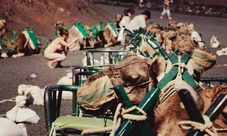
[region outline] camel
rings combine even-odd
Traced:
[[[102,47],[102,45],[100,37],[103,37],[102,22],[94,26],[90,27],[86,25],[84,25],[79,22],[74,22],[72,27],[70,28],[69,29],[69,39],[68,37],[67,42],[69,42],[75,38],[76,37],[80,38],[79,39],[79,41],[74,44],[69,50],[69,51],[73,51],[86,49],[93,48]]]
[[[161,72],[157,70],[161,70],[160,66],[158,63],[158,58],[153,60],[147,57],[141,56],[135,53],[130,54],[123,60],[116,65],[115,65],[91,75],[81,86],[78,90],[77,96],[80,107],[85,113],[89,113],[95,115],[99,115],[103,113],[109,108],[114,114],[117,103],[117,99],[114,93],[111,89],[114,85],[118,84],[122,85],[128,96],[133,105],[138,105],[152,87],[157,87],[158,82],[157,77],[159,76],[156,74]],[[163,134],[166,132],[172,131],[173,127],[169,129],[169,131],[162,131],[161,125],[170,123],[176,125],[177,123],[169,119],[166,116],[177,118],[181,113],[179,110],[182,110],[180,106],[181,101],[175,92],[173,95],[161,104],[152,106],[147,113],[149,118],[148,122],[150,126],[156,129],[158,133]],[[198,103],[201,103],[201,100],[197,92],[189,87],[195,94],[197,97]],[[183,134],[181,129],[178,130],[181,132],[173,133],[177,135],[177,136]],[[183,118],[185,114],[185,120],[187,113],[184,114],[182,113]],[[102,91],[105,84],[104,89],[106,91]],[[177,111],[176,116],[174,111]],[[170,105],[168,104],[174,104],[174,106]],[[185,86],[184,84],[179,86]],[[202,105],[200,109],[203,109]]]
[[[175,94],[168,98],[165,102],[160,105],[159,104],[155,110],[155,116],[154,127],[159,134],[163,136],[167,136],[171,135],[180,136],[186,135],[188,131],[181,129],[177,124],[181,121],[186,120],[190,120],[185,109],[182,109],[180,105],[181,101],[176,92]],[[202,114],[206,111],[211,104],[217,97],[220,94],[227,94],[227,90],[226,86],[221,85],[223,86],[217,86],[210,89],[204,89],[199,92],[199,94],[203,100],[204,101],[204,105],[200,110]],[[226,123],[227,119],[226,120],[227,106],[222,113],[214,122],[214,126],[220,129],[226,129],[227,127]],[[225,136],[227,132],[219,132],[218,135],[221,136]]]
[[[162,35],[163,27],[162,26],[156,23],[152,23],[148,25],[147,28],[148,33],[153,34],[155,39],[156,39],[162,46],[163,42],[164,39]]]
[[[108,47],[113,46],[119,43],[117,40],[118,32],[116,25],[116,22],[109,22],[106,26],[104,31],[102,32],[101,33],[100,40],[102,41],[103,47]]]
[[[189,33],[189,23],[178,23],[172,20],[166,25],[168,26],[164,27],[163,27],[155,23],[150,24],[149,28],[148,26],[148,31],[153,34],[154,34],[154,38],[160,43],[162,48],[164,48],[168,55],[169,54],[173,52],[180,48],[179,55],[185,53],[189,54],[198,66],[198,68],[204,71],[208,70],[213,67],[216,63],[216,58],[215,54],[209,51],[205,48],[201,48],[197,45],[195,45],[188,35]]]
[[[116,45],[120,43],[121,42],[117,41],[118,32],[120,28],[119,24],[123,16],[121,14],[117,14],[116,16],[115,14],[115,21],[112,21],[108,22],[103,32],[102,30],[99,35],[101,41],[101,45],[99,46],[104,47],[108,47]]]
[[[92,75],[86,80],[84,84],[81,85],[78,90],[77,96],[79,104],[82,110],[88,112],[92,114],[97,114],[104,113],[108,107],[113,110],[111,111],[114,112],[116,107],[116,97],[113,90],[108,90],[114,85],[119,84],[123,85],[124,88],[128,94],[131,102],[134,104],[139,104],[144,97],[151,88],[157,85],[157,77],[160,69],[156,67],[162,66],[157,64],[159,59],[154,60],[144,57],[139,56],[135,53],[129,53],[127,57],[117,64],[109,67]],[[101,94],[100,90],[105,90]],[[88,96],[92,96],[89,99]]]
[[[14,39],[10,39],[9,32],[7,27],[6,20],[0,20],[0,24],[2,25],[0,33],[0,38],[9,39],[5,41],[4,41],[2,46],[3,46],[4,49],[10,50],[12,54],[9,54],[14,58],[23,56],[27,55],[31,55],[37,53],[39,53],[40,50],[37,48],[35,48],[33,44],[31,44],[27,37],[28,37],[27,32],[25,31],[22,32],[17,34]],[[8,56],[7,52],[2,52],[2,53],[1,57],[5,57],[4,58],[8,57]]]

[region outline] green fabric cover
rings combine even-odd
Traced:
[[[56,130],[65,129],[74,129],[82,131],[82,130],[89,129],[99,128],[103,128],[105,124],[104,119],[105,118],[88,117],[84,117],[68,116],[61,116],[57,118],[54,123]],[[107,118],[106,126],[109,127],[113,125],[113,121],[108,119]]]

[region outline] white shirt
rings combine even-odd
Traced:
[[[128,16],[124,16],[120,22],[122,27],[123,27],[127,25],[127,21],[130,17]]]
[[[126,20],[130,18],[129,16],[124,16],[121,21],[120,23],[122,24],[119,26],[123,26],[122,27],[118,35],[117,41],[122,41],[124,37],[124,32],[123,34],[125,27],[126,24],[127,26],[126,21]]]
[[[142,28],[146,27],[146,22],[144,16],[141,14],[142,15],[138,15],[133,18],[125,27],[127,29],[131,31],[132,32],[134,31],[132,30],[137,30],[141,27]]]

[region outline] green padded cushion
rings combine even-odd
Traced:
[[[74,129],[82,131],[83,130],[87,129],[104,128],[105,122],[104,123],[104,118],[88,117],[84,117],[68,116],[61,116],[57,118],[54,123],[56,130],[65,129]],[[113,125],[113,121],[108,119],[107,118],[106,126],[109,127]]]

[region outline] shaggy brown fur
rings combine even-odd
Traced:
[[[168,136],[172,135],[177,136],[185,136],[188,131],[183,130],[176,124],[180,121],[187,120],[189,120],[189,118],[186,111],[185,110],[180,108],[179,106],[180,106],[181,101],[177,93],[174,94],[174,95],[169,98],[155,109],[155,128],[158,132],[158,133],[163,135],[164,136]],[[204,107],[202,111],[202,113],[204,113],[215,99],[216,99],[219,94],[224,93],[222,94],[227,94],[227,87],[225,86],[216,86],[216,87],[209,89],[205,89],[203,90],[199,93],[202,98],[204,102]],[[215,126],[219,128],[227,128],[227,124],[226,113],[224,115],[224,113],[218,117],[215,121]],[[225,133],[217,133],[222,136],[226,136],[226,131]],[[224,111],[225,113],[227,109],[227,106]]]

